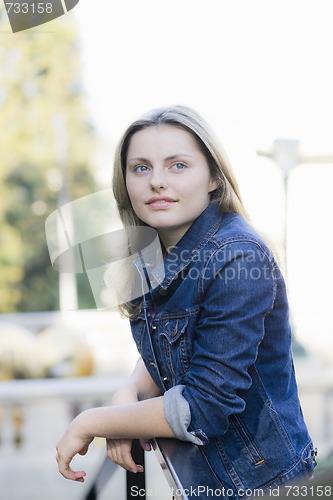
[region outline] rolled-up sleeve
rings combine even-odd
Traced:
[[[228,418],[231,414],[240,413],[245,409],[245,401],[240,395],[251,386],[252,381],[248,371],[249,367],[255,363],[258,353],[259,346],[265,334],[265,318],[273,308],[276,295],[276,262],[256,244],[245,243],[240,253],[239,247],[230,245],[228,259],[225,258],[226,250],[222,253],[216,252],[212,258],[198,284],[202,292],[202,303],[200,315],[194,333],[194,346],[190,369],[177,385],[164,394],[165,401],[164,406],[167,421],[178,438],[203,445],[210,437],[222,436],[228,428]]]
[[[188,441],[201,446],[207,442],[207,437],[201,429],[194,431],[188,431],[188,428],[191,421],[191,413],[189,405],[187,401],[183,396],[182,393],[185,387],[184,385],[177,385],[164,393],[164,411],[166,419],[171,428],[178,439],[184,441]]]

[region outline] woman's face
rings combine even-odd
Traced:
[[[207,161],[191,133],[172,125],[149,126],[135,133],[131,139],[128,150],[126,165],[126,183],[129,196],[136,215],[145,223],[157,229],[166,248],[175,245],[185,233],[194,221],[210,203],[210,193],[217,188],[218,182],[212,179]]]

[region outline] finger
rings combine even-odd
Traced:
[[[114,440],[106,440],[107,448],[107,455],[112,461],[116,463],[117,457],[116,448],[116,444]]]
[[[67,479],[80,482],[83,482],[86,475],[85,471],[75,471],[71,469],[70,465],[70,461],[63,460],[58,450],[56,457],[56,460],[58,464],[58,468],[60,473],[61,474]]]
[[[120,465],[123,463],[123,451],[121,450],[125,450],[125,454],[126,454],[126,450],[131,451],[132,441],[123,439],[124,440],[107,440],[107,452],[109,457],[116,463]]]
[[[139,441],[142,448],[146,451],[151,451],[152,447],[150,441],[146,439],[142,438]]]
[[[59,459],[58,462],[59,472],[67,479],[74,481],[80,482],[84,482],[84,479],[86,475],[86,471],[76,471],[72,470],[68,463],[64,465],[63,464],[61,459]]]
[[[70,467],[69,469],[62,471],[59,472],[67,479],[78,482],[84,482],[84,477],[85,479],[86,473],[83,471],[73,471]]]
[[[112,460],[119,465],[125,469],[130,471],[134,473],[139,472],[143,472],[143,467],[140,465],[135,463],[132,456],[131,452],[132,444],[132,440],[118,440],[114,442],[112,453],[109,455]]]
[[[136,465],[133,459],[131,452],[132,445],[132,441],[124,440],[122,440],[117,442],[116,450],[117,462],[119,465],[127,470],[134,472],[136,472]]]

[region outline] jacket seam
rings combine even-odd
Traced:
[[[216,438],[215,440],[214,438],[215,445],[224,465],[227,472],[232,482],[236,488],[237,490],[244,489],[244,486],[242,482],[225,452],[224,447],[221,441],[221,440]]]
[[[170,320],[185,319],[190,317],[197,313],[199,309],[199,306],[195,306],[185,310],[182,312],[172,313],[174,312],[157,313],[154,318],[154,321],[159,322],[157,321]]]
[[[265,403],[271,415],[276,427],[280,434],[282,438],[285,442],[289,450],[295,463],[297,456],[286,431],[284,427],[281,423],[280,419],[277,413],[271,400],[266,391],[262,381],[259,373],[255,365],[253,365],[254,372],[251,379],[255,382],[259,392],[262,396]]]
[[[204,284],[205,281],[204,276],[210,265],[213,258],[220,249],[231,243],[242,242],[246,242],[251,243],[258,247],[262,252],[267,259],[272,271],[273,291],[273,296],[272,303],[270,309],[266,313],[265,317],[273,310],[276,296],[277,288],[276,278],[275,273],[277,266],[274,258],[265,249],[260,243],[247,237],[239,237],[235,238],[232,238],[224,242],[210,254],[206,264],[202,269],[198,280],[197,293],[198,291],[199,300],[202,301],[205,293]],[[238,257],[236,254],[233,260]],[[228,262],[224,263],[228,265]]]
[[[265,245],[262,244],[259,240],[248,235],[244,235],[240,234],[239,235],[231,236],[227,238],[222,239],[216,236],[212,237],[210,241],[218,244],[218,249],[230,243],[241,242],[248,242],[253,244],[260,248],[261,251],[267,256],[270,261],[274,259],[274,258],[272,254]]]

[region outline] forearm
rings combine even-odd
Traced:
[[[107,439],[138,438],[144,438],[148,439],[156,437],[175,437],[171,429],[165,418],[163,406],[163,396],[159,396],[154,398],[126,405],[95,408],[85,411],[76,418],[73,423],[87,439],[97,437],[103,437]]]
[[[117,391],[112,398],[112,405],[107,407],[93,408],[83,412],[75,418],[60,441],[57,446],[57,458],[59,470],[66,478],[78,481],[84,481],[85,471],[73,471],[70,467],[71,460],[77,453],[84,454],[88,451],[89,445],[95,437],[101,437],[106,439],[110,456],[113,460],[129,470],[137,471],[143,468],[139,465],[135,464],[131,456],[129,443],[131,439],[136,438],[143,440],[148,440],[155,437],[175,437],[165,417],[163,396],[151,378],[141,360],[137,366],[131,379],[127,385]],[[123,446],[127,439],[127,445]]]

